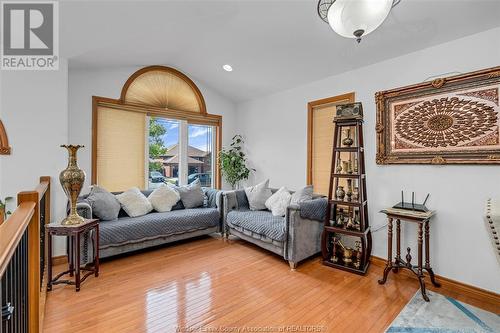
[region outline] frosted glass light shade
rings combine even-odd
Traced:
[[[335,0],[329,9],[327,14],[328,22],[332,29],[341,36],[349,38],[357,38],[359,42],[361,36],[365,36],[373,31],[383,23],[392,8],[393,0]]]

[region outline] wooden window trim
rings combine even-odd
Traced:
[[[9,145],[7,134],[5,130],[5,128],[1,120],[0,121],[0,155],[10,155],[11,151],[11,149]]]
[[[216,144],[215,151],[216,155],[222,148],[222,116],[207,113],[204,99],[195,83],[184,74],[172,68],[163,66],[148,66],[133,73],[125,83],[122,89],[120,99],[115,99],[98,96],[92,96],[92,151],[91,178],[92,184],[96,184],[97,180],[97,135],[98,121],[97,113],[99,107],[115,108],[124,111],[137,112],[144,113],[149,116],[154,116],[186,121],[190,124],[208,125],[216,127]],[[192,87],[197,97],[200,108],[200,112],[195,112],[162,108],[154,106],[134,103],[126,103],[125,98],[127,91],[134,79],[149,71],[157,71],[159,70],[174,74],[181,78]],[[215,177],[214,188],[221,189],[221,171],[217,162],[215,168]]]
[[[312,161],[313,139],[313,111],[315,107],[346,101],[347,103],[351,103],[355,102],[355,92],[352,92],[340,95],[322,99],[309,102],[308,104],[307,125],[307,184],[310,185],[312,184]]]

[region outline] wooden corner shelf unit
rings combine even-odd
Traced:
[[[324,265],[363,275],[364,275],[369,267],[372,244],[371,233],[368,218],[368,207],[366,195],[366,182],[362,126],[363,122],[362,117],[346,119],[335,119],[332,156],[327,213],[325,218],[322,239],[322,256]]]

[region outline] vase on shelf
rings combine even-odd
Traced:
[[[353,191],[352,192],[352,200],[357,202],[359,199],[359,189],[358,187],[354,187]]]
[[[344,199],[345,195],[346,194],[343,186],[338,186],[336,192],[337,199],[341,201]]]
[[[358,174],[358,160],[355,156],[354,161],[354,162],[353,169],[352,167],[354,173],[357,174]]]
[[[343,169],[342,164],[342,162],[340,158],[338,158],[337,161],[336,171],[339,175],[341,173]]]
[[[353,146],[351,145],[355,142],[354,141],[350,136],[350,128],[347,128],[346,131],[346,136],[342,141],[343,145],[347,146],[348,147]]]
[[[83,145],[61,145],[61,147],[66,148],[68,152],[68,167],[60,173],[59,177],[61,185],[70,203],[70,214],[60,223],[64,225],[76,225],[84,222],[84,218],[77,214],[76,206],[77,200],[85,180],[85,172],[78,167],[77,160],[77,153],[78,149],[83,148]]]
[[[347,188],[346,197],[349,202],[352,200],[353,191],[352,186],[352,179],[347,179]]]

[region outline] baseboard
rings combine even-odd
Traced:
[[[60,256],[56,256],[52,257],[52,265],[54,266],[58,265],[65,264],[69,261],[67,261],[67,257],[66,255],[62,255]]]
[[[469,297],[480,300],[495,304],[500,304],[500,294],[470,285],[441,276],[435,275],[437,281],[441,284],[441,288],[435,288],[431,285],[426,283],[426,287],[429,286],[429,289],[438,291],[440,289],[445,289],[449,291],[457,293],[464,296]],[[371,263],[377,266],[382,267],[386,267],[386,260],[379,257],[371,256]],[[416,279],[415,275],[409,271],[403,269],[397,274],[402,274]],[[427,272],[423,274],[427,276]]]

